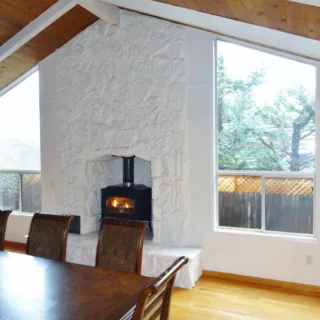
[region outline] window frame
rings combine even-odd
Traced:
[[[259,45],[220,35],[213,35],[213,73],[212,84],[213,88],[212,137],[212,141],[213,149],[211,155],[212,173],[211,173],[213,184],[213,194],[212,205],[214,214],[213,227],[213,231],[229,232],[243,234],[251,234],[281,236],[289,238],[294,238],[317,239],[320,241],[320,226],[316,226],[320,219],[320,181],[319,174],[320,170],[318,141],[320,143],[320,114],[319,110],[320,98],[320,60],[300,56],[293,53],[285,52],[272,48],[266,47]],[[315,105],[316,112],[315,155],[315,169],[313,173],[300,173],[301,176],[305,175],[312,176],[314,182],[313,205],[313,234],[294,233],[281,231],[273,231],[265,229],[265,202],[262,203],[262,214],[261,221],[262,225],[261,229],[252,229],[222,226],[219,225],[219,202],[218,179],[219,174],[228,172],[230,173],[234,170],[218,170],[218,136],[217,132],[218,124],[217,78],[218,41],[230,43],[276,56],[313,66],[316,70]],[[264,177],[282,177],[288,175],[292,176],[292,172],[281,172],[281,176],[275,172],[264,172],[268,174]],[[263,171],[251,171],[247,170],[245,175],[261,175]],[[263,188],[260,194],[266,192]],[[262,181],[262,188],[265,186]],[[232,173],[236,174],[237,170]],[[262,195],[262,198],[266,197]]]
[[[22,192],[22,178],[23,174],[40,174],[41,177],[42,175],[42,169],[38,170],[16,170],[4,169],[0,168],[0,173],[14,174],[18,174],[19,176],[19,211],[15,210],[13,210],[14,213],[19,214],[34,214],[29,212],[24,212],[22,206],[23,200],[22,202],[23,197]],[[18,78],[2,89],[0,91],[0,98],[5,94],[13,89],[26,79],[36,72],[39,72],[39,65],[36,65],[22,75]],[[39,95],[40,93],[40,72],[39,74]],[[40,131],[41,134],[41,122],[40,124],[41,119],[39,119]],[[41,208],[42,206],[42,193],[40,198],[41,204]],[[40,99],[39,101],[39,113],[40,111]],[[41,147],[41,135],[40,137],[40,149]],[[40,151],[40,162],[41,160],[41,149]]]
[[[12,211],[19,214],[22,213],[27,213],[31,214],[32,212],[25,211],[21,210],[23,209],[23,194],[22,190],[23,184],[22,180],[24,174],[40,174],[40,178],[41,176],[41,170],[12,170],[0,169],[0,174],[15,174],[19,176],[19,210],[14,210]],[[41,202],[41,207],[42,205],[42,196],[40,200]]]

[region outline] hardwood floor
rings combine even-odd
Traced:
[[[320,298],[306,296],[279,291],[275,289],[264,288],[257,285],[225,280],[216,279],[209,277],[202,277],[192,290],[185,290],[178,288],[174,288],[171,310],[171,319],[184,320],[184,319],[201,320],[207,319],[222,320],[260,320],[264,319],[291,320],[320,320]]]
[[[320,320],[320,298],[313,297],[287,292],[283,289],[276,289],[257,284],[251,284],[235,281],[217,279],[205,276],[200,279],[192,290],[186,290],[178,288],[174,288],[170,316],[170,320],[264,320],[268,319],[281,320]],[[11,243],[7,243],[6,250],[21,253],[25,253],[25,248],[16,246]]]

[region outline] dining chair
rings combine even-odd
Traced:
[[[135,309],[134,308],[132,319],[135,320],[148,320],[154,319],[165,320],[169,319],[170,304],[171,300],[173,284],[177,273],[184,265],[188,263],[189,259],[186,257],[180,257],[163,273],[155,280],[154,284],[148,286],[144,288],[139,297]]]
[[[3,251],[4,249],[5,239],[5,235],[7,224],[8,218],[12,211],[10,210],[4,210],[6,211],[0,210],[0,251]]]
[[[135,221],[111,218],[106,218],[101,221],[99,236],[96,258],[96,267],[103,267],[120,271],[141,274],[143,245],[145,230],[147,226],[148,222],[142,221]]]
[[[28,255],[66,262],[66,254],[67,240],[70,226],[73,216],[59,215],[44,214],[40,213],[35,213],[32,220],[28,237],[26,252]]]

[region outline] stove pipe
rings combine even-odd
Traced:
[[[123,184],[129,187],[133,185],[134,183],[134,160],[135,156],[130,156],[132,157],[123,157]]]

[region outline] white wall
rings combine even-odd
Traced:
[[[39,99],[40,109],[40,123],[41,145],[41,162],[42,198],[42,211],[49,213],[57,213],[56,198],[56,192],[55,183],[62,180],[59,170],[59,159],[57,151],[57,133],[58,127],[56,109],[56,55],[52,54],[39,64],[39,73],[40,95]],[[64,212],[60,212],[61,215]]]
[[[9,217],[6,231],[5,238],[6,241],[10,241],[22,243],[26,243],[28,238],[24,237],[29,233],[29,230],[32,218],[33,215],[25,214],[18,214],[12,213]]]
[[[203,249],[202,256],[204,269],[251,276],[316,285],[320,285],[320,243],[315,239],[307,239],[282,236],[255,234],[247,232],[214,230],[214,225],[213,221],[215,212],[213,202],[213,198],[215,193],[212,170],[213,164],[213,102],[214,96],[213,87],[213,34],[188,27],[187,34],[187,129],[188,138],[189,192],[192,231],[189,243],[195,245],[201,245]],[[313,265],[306,265],[306,255],[313,255]],[[319,218],[316,222],[319,229],[320,227]]]

